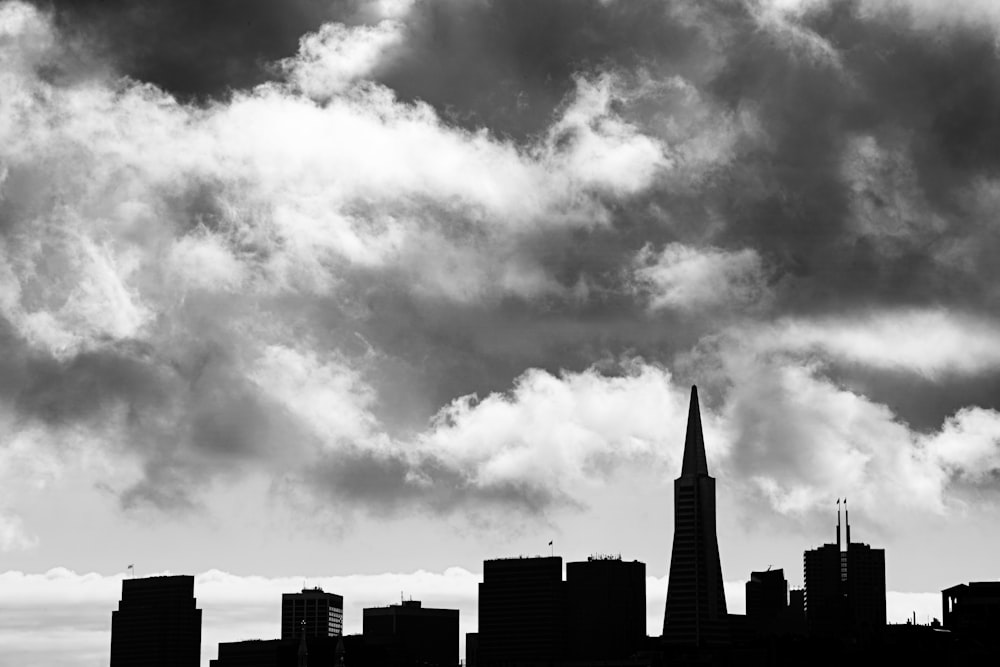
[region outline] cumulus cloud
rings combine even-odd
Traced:
[[[815,318],[789,318],[758,329],[752,336],[759,349],[792,352],[842,360],[863,366],[910,372],[934,378],[951,374],[970,375],[988,373],[1000,365],[1000,328],[990,319],[942,310],[911,310],[906,311],[830,316]]]
[[[751,249],[729,252],[714,248],[698,249],[675,243],[666,245],[658,254],[648,245],[637,254],[635,277],[641,290],[648,293],[650,309],[673,309],[691,311],[724,307],[736,310],[758,305],[767,295],[766,275],[761,258]]]
[[[934,431],[922,434],[901,421],[888,407],[839,385],[823,375],[820,363],[805,364],[777,356],[763,358],[732,349],[725,353],[726,376],[734,383],[721,415],[730,435],[732,458],[725,463],[729,477],[746,482],[745,489],[764,500],[777,511],[792,516],[828,505],[830,498],[848,496],[862,508],[876,508],[881,521],[910,514],[915,507],[941,514],[964,506],[958,491],[969,485],[987,489],[992,488],[1000,453],[1000,414],[995,410],[961,410]]]
[[[337,23],[324,24],[318,32],[306,35],[301,41],[298,56],[284,60],[281,64],[290,83],[306,95],[316,100],[325,100],[342,91],[354,81],[369,76],[388,50],[402,41],[402,25],[394,21],[383,21],[372,27],[364,26],[352,29]]]

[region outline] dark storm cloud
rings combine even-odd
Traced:
[[[87,42],[122,74],[157,85],[182,97],[218,96],[230,90],[251,87],[270,79],[272,62],[295,54],[300,36],[316,29],[326,21],[341,20],[350,16],[356,3],[346,0],[215,0],[208,2],[197,0],[36,0],[37,6],[54,10],[57,24],[65,34]]]
[[[939,28],[930,33],[915,28],[905,11],[862,12],[859,2],[831,2],[806,14],[792,37],[777,30],[746,31],[731,42],[728,64],[710,86],[717,97],[731,107],[756,107],[768,144],[744,155],[723,182],[728,242],[749,243],[795,278],[788,308],[808,310],[868,305],[930,305],[942,302],[980,306],[992,288],[985,277],[996,275],[992,263],[978,261],[958,267],[938,261],[951,244],[968,240],[997,249],[996,228],[986,227],[968,203],[981,179],[994,178],[1000,149],[994,122],[1000,91],[995,35],[986,28],[961,25]],[[851,163],[844,158],[854,143],[867,140],[881,164]]]
[[[695,23],[691,3],[641,0],[626,2],[603,2],[599,0],[555,0],[548,2],[525,0],[464,2],[460,0],[436,0],[417,4],[411,17],[405,55],[390,62],[379,78],[406,99],[425,99],[452,121],[470,127],[483,126],[521,139],[544,131],[552,121],[556,109],[573,89],[573,79],[577,74],[612,69],[630,71],[650,65],[663,75],[697,73],[710,49],[702,27]]]

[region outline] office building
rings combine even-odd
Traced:
[[[853,633],[863,635],[868,635],[879,632],[886,626],[886,604],[885,553],[884,549],[875,549],[866,544],[849,542],[847,546],[847,575],[846,584],[849,619]]]
[[[805,589],[804,604],[806,625],[810,635],[822,637],[854,637],[880,632],[886,624],[885,557],[884,549],[873,549],[867,544],[851,542],[849,518],[846,513],[845,503],[846,545],[841,542],[840,502],[838,499],[838,515],[836,542],[806,551],[803,556]]]
[[[386,667],[406,667],[420,665],[431,667],[453,667],[459,663],[459,611],[455,609],[440,609],[423,607],[420,601],[411,600],[395,605],[363,609],[363,637],[367,646],[384,650],[387,657]]]
[[[334,637],[342,635],[343,621],[343,597],[337,594],[325,592],[320,588],[304,589],[299,593],[282,594],[282,605],[281,639],[296,639],[304,632],[307,637]]]
[[[758,572],[752,572],[750,578],[745,586],[746,600],[746,611],[747,621],[752,630],[759,632],[770,632],[776,630],[778,624],[783,622],[788,608],[788,585],[782,569],[769,570]]]
[[[488,560],[484,562],[484,580],[479,585],[478,616],[478,667],[548,665],[560,659],[564,645],[565,615],[565,593],[562,578],[562,557],[530,557]]]
[[[194,576],[162,576],[123,580],[122,597],[117,610],[112,612],[111,654],[110,667],[200,667],[200,652],[202,611],[196,607],[194,592]]]
[[[674,482],[674,530],[663,631],[663,641],[670,644],[698,647],[724,644],[729,642],[729,626],[716,529],[715,480],[709,475],[699,409],[697,388],[692,386],[681,474]]]
[[[645,564],[638,561],[625,562],[618,556],[594,556],[584,561],[566,563],[567,613],[567,655],[572,659],[621,659],[632,655],[641,649],[646,636]]]

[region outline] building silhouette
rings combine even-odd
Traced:
[[[666,643],[696,647],[724,644],[729,641],[729,625],[716,531],[715,480],[708,473],[707,462],[696,387],[692,386],[681,474],[674,482],[674,530],[662,640]]]
[[[787,615],[788,605],[788,584],[781,569],[769,570],[759,572],[752,572],[750,578],[745,586],[746,598],[746,611],[747,621],[753,630],[759,632],[771,632],[777,630],[779,624],[784,622]]]
[[[112,612],[111,654],[110,667],[200,667],[200,653],[202,611],[196,607],[193,576],[160,576],[137,579],[125,579],[122,583],[122,595],[118,609]]]
[[[299,593],[282,594],[282,603],[281,639],[298,639],[304,630],[307,637],[334,637],[342,635],[343,619],[343,597],[337,594],[325,592],[320,588],[304,589]]]
[[[967,584],[959,584],[942,591],[942,622],[945,629],[967,636],[980,636],[995,635],[1000,627],[1000,582],[971,582]]]
[[[459,663],[459,611],[455,609],[441,609],[422,607],[421,602],[412,600],[396,605],[363,609],[363,635],[366,646],[382,651],[386,657],[383,667],[453,667]]]
[[[566,655],[572,659],[601,659],[608,660],[626,658],[641,649],[646,636],[646,611],[645,564],[638,561],[625,562],[619,557],[597,556],[584,561],[567,563],[567,640]]]
[[[470,632],[466,634],[466,638],[465,667],[477,667],[479,662],[478,657],[478,652],[479,637],[478,632]]]
[[[565,591],[562,579],[562,557],[531,557],[484,560],[484,581],[479,585],[478,618],[478,667],[548,665],[560,659],[564,644],[565,622]]]
[[[312,637],[292,639],[251,640],[219,643],[217,657],[209,662],[210,667],[303,667],[332,666],[336,664],[336,651],[342,637]]]
[[[838,637],[868,635],[882,630],[886,623],[885,556],[883,549],[873,549],[867,544],[851,542],[849,521],[845,507],[846,545],[841,543],[840,502],[838,499],[838,515],[836,542],[803,552],[805,590],[804,603],[806,623],[810,635],[822,637]]]

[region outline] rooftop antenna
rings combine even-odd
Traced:
[[[847,547],[849,550],[851,540],[850,535],[850,530],[849,517],[847,507],[847,500],[845,496],[844,503],[845,515],[846,533],[846,537]]]
[[[129,570],[130,574],[130,578],[134,579],[135,577],[135,573],[134,568],[135,568],[134,564],[129,564],[127,568]]]
[[[839,551],[841,547],[841,520],[840,505],[841,501],[838,497],[837,502],[837,527],[836,536],[837,538],[836,543]]]
[[[550,556],[553,556],[554,558],[554,550],[553,541],[551,540],[549,541],[550,551]]]

